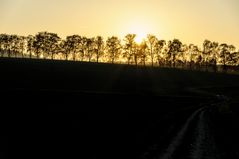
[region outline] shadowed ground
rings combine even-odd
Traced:
[[[4,129],[1,136],[8,136],[8,144],[17,146],[8,148],[8,157],[18,150],[20,154],[27,157],[40,156],[48,158],[64,157],[69,158],[184,158],[238,158],[238,122],[239,76],[227,74],[162,68],[149,68],[118,65],[39,60],[19,59],[0,59],[1,103],[4,114],[1,121]]]

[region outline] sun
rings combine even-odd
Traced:
[[[141,32],[140,32],[136,33],[136,35],[135,42],[139,44],[146,38],[147,34],[148,33]]]
[[[133,33],[136,34],[135,41],[136,43],[140,44],[147,36],[147,29],[145,28],[141,25],[138,25],[134,27],[134,29]]]
[[[128,28],[125,28],[125,34],[136,34],[135,41],[136,43],[140,44],[143,40],[147,38],[147,33],[148,35],[151,31],[150,25],[149,27],[148,24],[145,20],[145,22],[141,21],[133,20],[135,21],[131,21],[126,27]]]

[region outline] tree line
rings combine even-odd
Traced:
[[[227,66],[239,66],[239,49],[237,52],[235,46],[224,43],[220,44],[216,42],[208,40],[204,40],[202,49],[193,44],[183,44],[179,39],[175,39],[167,41],[158,38],[154,35],[150,34],[140,43],[135,43],[136,34],[127,34],[122,40],[116,36],[109,37],[104,41],[103,37],[99,36],[90,38],[84,36],[76,35],[67,36],[65,39],[61,39],[56,33],[44,32],[38,32],[35,36],[31,35],[27,36],[0,34],[0,49],[1,57],[19,57],[36,58],[58,60],[68,60],[79,61],[98,62],[121,63],[147,66],[145,65],[157,66],[198,68],[203,67],[216,67],[220,64],[225,70]]]

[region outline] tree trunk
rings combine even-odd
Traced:
[[[226,73],[226,63],[224,59],[223,65],[223,69]]]
[[[152,44],[150,47],[150,51],[151,61],[152,68],[153,66],[154,61],[153,57],[153,53]]]
[[[137,58],[136,56],[135,58],[135,65],[137,66],[138,65]]]
[[[96,56],[97,60],[97,64],[99,61],[99,47],[97,50],[97,58]]]
[[[161,63],[160,65],[160,59],[158,59],[158,64],[160,68]]]
[[[37,51],[36,55],[37,53],[37,59],[39,59],[39,52]]]
[[[85,60],[84,59],[84,52],[82,52],[81,57],[81,61]]]
[[[115,54],[113,52],[112,56],[113,54],[112,59],[112,64],[114,64],[114,59],[115,55],[114,57]]]
[[[176,65],[175,64],[175,55],[173,55],[173,67],[174,69]]]
[[[8,57],[10,57],[10,48],[8,51]]]
[[[90,53],[89,56],[88,62],[91,62],[92,55]]]
[[[97,63],[99,63],[99,54],[97,52]]]
[[[214,72],[217,72],[217,65],[214,65]]]

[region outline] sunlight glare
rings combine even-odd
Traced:
[[[129,25],[126,32],[132,34],[136,34],[135,42],[139,44],[145,39],[147,38],[147,33],[148,35],[151,31],[152,33],[151,25],[150,27],[149,22],[148,24],[146,20],[145,22],[139,21],[132,21]]]
[[[140,32],[136,33],[136,35],[135,42],[139,44],[146,38],[147,34],[143,32]]]

